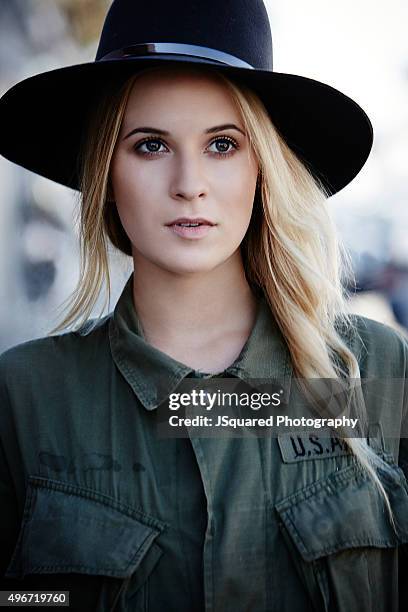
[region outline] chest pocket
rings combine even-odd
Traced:
[[[110,497],[89,489],[68,483],[39,477],[29,476],[22,525],[13,555],[5,574],[5,579],[16,579],[15,588],[34,588],[38,590],[59,590],[70,591],[70,610],[109,611],[121,612],[126,610],[126,596],[132,595],[132,611],[143,612],[147,611],[146,595],[147,584],[149,575],[161,557],[162,550],[155,540],[166,526],[163,522],[122,504]]]
[[[395,533],[381,496],[371,478],[355,463],[289,496],[275,506],[279,519],[279,524],[296,566],[313,603],[315,611],[346,612],[359,609],[380,612],[393,612],[398,610],[398,546],[408,543],[408,486],[402,470],[393,463],[389,473],[381,470],[379,477],[389,497],[397,529]]]

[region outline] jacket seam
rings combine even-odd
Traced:
[[[140,518],[142,522],[144,518],[148,527],[155,527],[161,531],[169,527],[169,524],[148,514],[137,508],[133,508],[109,496],[89,488],[75,484],[37,476],[31,474],[27,479],[36,487],[51,490],[59,491],[68,494],[74,495],[91,500],[102,505],[111,507],[116,510],[136,520]]]

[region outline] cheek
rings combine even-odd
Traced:
[[[228,187],[227,195],[228,207],[232,218],[236,219],[238,225],[248,224],[252,213],[254,199],[256,188],[256,174],[246,168],[235,174]]]
[[[153,180],[151,173],[146,167],[142,168],[125,157],[121,158],[117,157],[112,164],[111,169],[111,181],[115,200],[119,216],[126,231],[130,231],[133,234],[139,230],[142,231],[146,228],[154,215],[155,208],[154,203],[159,201],[158,195],[159,183],[157,179]]]
[[[111,178],[115,199],[119,206],[127,201],[135,201],[143,194],[149,194],[148,186],[151,182],[149,179],[149,173],[143,172],[136,164],[132,163],[128,156],[120,156],[120,153],[113,161],[111,167]]]

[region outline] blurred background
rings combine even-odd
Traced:
[[[374,3],[369,0],[343,0],[340,4],[321,0],[265,0],[272,26],[275,71],[302,75],[328,83],[356,100],[368,114],[374,126],[374,147],[366,164],[354,182],[328,200],[341,237],[351,253],[357,285],[351,287],[350,310],[390,325],[408,336],[408,39],[405,26],[408,22],[408,4],[402,0]],[[17,343],[45,335],[61,320],[64,304],[77,284],[79,272],[79,251],[74,216],[78,201],[76,193],[0,158],[0,250],[1,297],[0,302],[0,352]],[[80,62],[93,61],[101,28],[111,0],[0,0],[0,95],[17,82],[37,73]],[[103,295],[91,316],[100,316],[112,310],[132,269],[132,259],[112,251],[111,256],[112,284],[111,302],[102,311]]]

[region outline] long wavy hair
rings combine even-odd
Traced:
[[[251,221],[240,248],[247,281],[255,293],[264,295],[289,348],[295,378],[301,379],[360,379],[360,371],[357,359],[340,334],[338,329],[356,329],[348,309],[346,282],[354,282],[350,256],[339,238],[327,204],[329,194],[303,161],[291,150],[275,126],[259,97],[250,89],[229,79],[213,69],[199,67],[223,83],[239,110],[251,145],[258,161],[259,173]],[[129,96],[135,81],[144,74],[163,67],[146,69],[132,76],[119,86],[107,86],[89,120],[80,155],[81,192],[79,196],[80,280],[69,301],[69,312],[58,326],[51,330],[52,334],[73,325],[81,318],[78,328],[87,321],[105,282],[107,294],[102,311],[110,297],[110,283],[108,249],[112,245],[127,257],[132,255],[131,244],[118,216],[110,181],[110,165]],[[345,442],[363,470],[372,478],[384,501],[393,524],[393,516],[387,494],[377,474],[376,467],[387,469],[387,464],[367,443],[364,437],[344,437]],[[352,385],[350,398],[355,404],[355,410],[361,424],[366,423],[367,414],[358,385]]]

